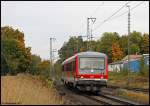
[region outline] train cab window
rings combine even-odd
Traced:
[[[81,57],[79,60],[79,73],[82,74],[97,74],[103,71],[104,71],[105,67],[105,60],[102,56],[102,58],[98,57]]]
[[[91,69],[100,70],[105,68],[105,63],[104,58],[93,58],[95,57],[91,58],[87,57],[89,58],[80,58],[80,69]]]

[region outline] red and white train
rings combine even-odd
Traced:
[[[65,85],[67,85],[72,86],[81,90],[88,91],[99,91],[102,86],[107,86],[108,74],[108,62],[106,54],[97,52],[88,51],[86,52],[82,52],[78,53],[71,57],[65,60],[62,64],[62,77],[61,79]]]

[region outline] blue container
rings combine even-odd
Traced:
[[[123,67],[128,69],[128,63],[129,65],[129,70],[135,72],[139,71],[140,65],[140,60],[132,60],[126,63],[124,63]]]
[[[123,69],[124,68],[128,69],[128,65],[129,63],[129,67],[130,71],[134,72],[138,72],[140,69],[140,59],[135,59],[137,60],[130,60],[129,62],[125,62],[123,65]],[[144,64],[147,66],[149,66],[149,56],[145,56],[147,57],[144,57]]]

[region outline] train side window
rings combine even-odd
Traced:
[[[75,61],[73,61],[71,62],[66,64],[65,67],[67,67],[63,69],[67,69],[64,71],[75,71]]]
[[[68,71],[68,62],[66,65],[66,71]]]
[[[66,71],[70,71],[70,63],[67,63],[66,66]]]
[[[77,62],[73,61],[73,71],[77,70],[76,69],[76,63]]]
[[[71,63],[72,62],[68,63],[68,71],[69,71],[73,70],[71,68]]]
[[[68,71],[71,71],[71,61],[68,65]]]
[[[76,72],[76,59],[74,62],[74,69]]]
[[[73,60],[71,63],[71,68],[73,72],[73,67],[74,69],[73,64]]]
[[[64,64],[64,71],[66,71],[66,64]]]
[[[68,62],[66,65],[66,71],[68,71]]]
[[[65,67],[65,71],[68,71],[68,64],[66,64]]]
[[[72,60],[70,63],[70,71],[72,71]]]

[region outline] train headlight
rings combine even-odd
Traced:
[[[83,76],[80,77],[83,78]]]

